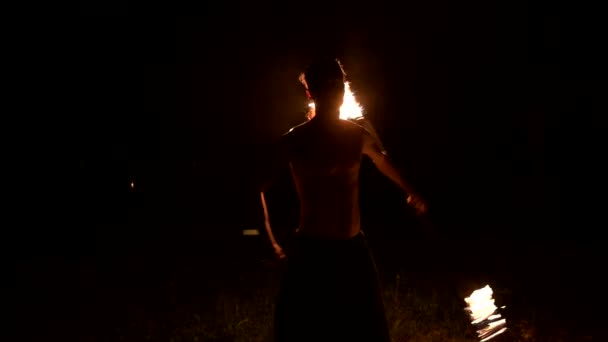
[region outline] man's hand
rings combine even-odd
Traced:
[[[427,211],[427,205],[423,199],[419,196],[417,194],[411,193],[407,198],[407,203],[413,207],[416,211],[416,214],[421,215],[426,213]]]
[[[283,250],[278,244],[274,244],[273,247],[274,247],[274,251],[275,259],[279,261],[283,261],[286,260],[287,257]]]
[[[265,267],[270,270],[281,271],[286,269],[286,265],[287,257],[281,247],[277,244],[273,244],[274,252],[274,258],[270,259],[266,259],[262,261],[264,266]]]
[[[273,258],[270,258],[262,260],[262,264],[266,269],[276,271],[285,271],[287,266],[287,257],[286,255],[280,246],[276,245],[274,248]]]

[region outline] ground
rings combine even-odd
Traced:
[[[39,340],[56,341],[270,341],[273,306],[281,271],[268,262],[269,252],[258,237],[235,237],[231,240],[204,240],[193,236],[192,240],[181,249],[170,246],[173,240],[142,239],[140,243],[148,245],[128,253],[109,240],[99,239],[92,253],[75,256],[41,256],[26,258],[16,263],[16,280],[12,295],[18,305],[17,311],[27,321],[15,331],[39,334]],[[473,290],[488,284],[494,289],[497,306],[507,305],[502,314],[507,319],[508,331],[494,341],[591,341],[591,333],[581,310],[587,303],[561,310],[562,306],[580,302],[575,297],[562,291],[582,289],[580,282],[556,285],[567,265],[537,269],[535,263],[542,263],[542,258],[532,258],[534,253],[542,254],[536,248],[521,249],[519,255],[509,254],[512,262],[506,265],[499,255],[506,252],[504,244],[494,250],[495,256],[473,259],[475,242],[452,241],[434,245],[424,240],[385,239],[379,235],[367,234],[380,271],[393,341],[477,341],[474,329],[465,311],[464,298]],[[579,299],[591,297],[581,290]],[[570,316],[560,316],[569,311]]]

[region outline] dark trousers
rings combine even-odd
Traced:
[[[350,240],[323,240],[300,236],[295,237],[288,249],[287,267],[283,278],[275,312],[275,342],[315,341],[384,342],[390,341],[389,333],[376,266],[367,245],[364,235],[361,233]]]

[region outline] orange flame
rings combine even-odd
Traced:
[[[340,108],[340,119],[346,120],[353,119],[358,119],[363,117],[363,110],[362,106],[358,103],[353,94],[350,88],[349,82],[344,82],[345,90],[344,95],[343,102]],[[309,106],[311,113],[309,115],[310,118],[314,117],[314,112],[315,106],[314,102],[310,102]]]
[[[468,304],[466,309],[470,314],[472,320],[472,324],[476,325],[480,327],[477,332],[481,342],[487,341],[496,336],[506,331],[506,319],[501,319],[501,315],[495,312],[497,308],[492,297],[493,292],[489,285],[487,285],[480,289],[473,291],[471,295],[463,300]]]
[[[345,90],[343,102],[342,106],[340,108],[340,119],[346,120],[349,119],[355,119],[363,117],[363,109],[359,103],[356,100],[350,88],[350,84],[347,82],[345,82]]]

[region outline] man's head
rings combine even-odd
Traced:
[[[300,80],[307,90],[310,96],[315,102],[315,104],[338,109],[342,103],[344,95],[344,89],[345,73],[338,59],[332,58],[323,58],[316,61],[309,65],[306,69],[300,76]]]

